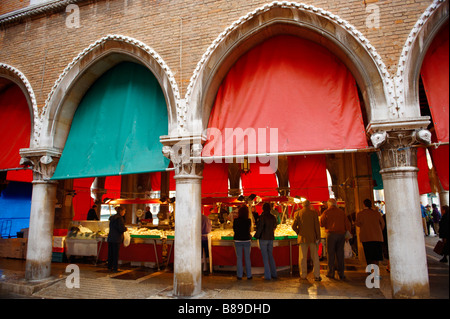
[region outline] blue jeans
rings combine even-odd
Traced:
[[[277,278],[276,266],[275,263],[273,255],[273,240],[259,240],[259,245],[261,250],[264,266],[264,278],[269,280],[273,278]]]
[[[243,274],[243,264],[242,259],[244,254],[247,278],[248,278],[252,277],[251,268],[250,254],[251,246],[251,241],[235,241],[235,246],[237,261],[237,276],[238,278],[242,278]]]

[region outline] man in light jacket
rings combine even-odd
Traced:
[[[307,200],[303,202],[303,208],[296,214],[292,228],[298,234],[299,252],[299,257],[300,279],[306,279],[307,273],[307,258],[308,249],[309,247],[311,259],[313,260],[314,275],[315,281],[321,281],[320,272],[320,265],[318,251],[318,244],[320,240],[320,228],[318,216],[318,212],[312,209],[310,202]]]

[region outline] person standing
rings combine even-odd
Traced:
[[[439,233],[439,224],[441,217],[441,215],[438,209],[436,204],[433,203],[432,205],[432,209],[431,218],[432,223],[435,234],[438,235]]]
[[[107,240],[108,244],[108,269],[117,272],[118,270],[119,250],[124,238],[123,233],[127,231],[124,221],[124,216],[127,210],[123,207],[118,206],[115,209],[117,213],[109,218],[109,232]]]
[[[370,199],[365,199],[364,204],[366,208],[357,214],[356,219],[356,226],[360,228],[360,239],[363,245],[364,252],[367,265],[372,264],[378,265],[379,261],[383,260],[383,230],[385,227],[385,223],[381,214],[376,210],[372,209],[372,203]]]
[[[97,206],[95,203],[91,208],[92,209],[89,209],[87,216],[87,220],[94,220],[98,221],[99,219],[97,215],[97,214],[96,210]]]
[[[259,239],[259,244],[263,260],[264,266],[264,277],[266,280],[277,279],[277,275],[276,266],[273,255],[273,248],[274,232],[277,226],[277,220],[275,216],[271,214],[271,208],[269,203],[263,203],[263,211],[260,217],[257,225],[257,229],[255,234],[255,238]]]
[[[203,271],[207,271],[208,267],[207,266],[209,262],[209,258],[208,239],[208,234],[211,232],[212,228],[212,223],[210,219],[205,215],[202,212],[201,227],[201,241],[203,265]]]
[[[318,252],[318,245],[321,237],[318,213],[311,208],[311,203],[307,200],[303,202],[303,207],[296,215],[292,227],[292,229],[298,234],[299,252],[300,279],[306,279],[307,273],[307,254],[309,249],[311,258],[313,262],[314,277],[315,281],[321,281],[320,272],[320,264]]]
[[[427,214],[425,206],[424,207],[421,201],[420,203],[421,207],[421,211],[422,219],[423,229],[425,236],[428,236],[427,225]]]
[[[247,279],[252,279],[251,266],[250,254],[251,246],[251,221],[249,217],[249,211],[247,206],[245,204],[239,208],[238,213],[238,217],[233,220],[234,239],[236,255],[237,259],[237,279],[241,281],[243,274],[243,258],[244,256],[246,271]]]
[[[443,254],[443,258],[439,261],[447,264],[448,260],[447,257],[449,254],[448,240],[449,222],[449,206],[445,205],[441,207],[442,213],[442,217],[439,223],[439,236],[442,240],[444,244]]]
[[[320,219],[320,225],[325,228],[326,236],[326,241],[328,260],[328,270],[327,277],[333,279],[335,278],[335,259],[337,259],[337,269],[340,280],[345,280],[344,269],[345,271],[344,249],[345,241],[346,241],[345,236],[346,231],[350,232],[351,228],[350,222],[346,216],[345,212],[337,207],[337,201],[333,198],[331,198],[327,201],[328,209],[323,212]]]

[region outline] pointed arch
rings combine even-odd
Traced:
[[[36,100],[34,92],[31,85],[25,75],[20,71],[16,68],[8,64],[0,63],[0,78],[3,78],[17,85],[23,93],[27,101],[30,117],[31,124],[30,145],[31,146],[35,143],[38,136],[38,132],[39,114]]]
[[[398,98],[397,102],[400,114],[406,117],[420,117],[419,92],[419,79],[423,61],[428,50],[434,39],[441,29],[449,20],[449,0],[434,0],[417,21],[410,33],[404,45],[399,61],[395,78],[395,82]]]
[[[63,150],[68,135],[73,117],[80,101],[90,86],[104,73],[119,63],[127,61],[141,64],[151,71],[159,83],[163,92],[166,101],[168,117],[168,133],[177,132],[177,109],[179,101],[179,94],[177,85],[171,70],[160,56],[153,49],[139,41],[122,35],[108,35],[97,41],[81,52],[65,69],[59,77],[52,89],[46,101],[42,115],[43,122],[40,143],[40,147],[48,147],[58,150]]]
[[[186,114],[183,118],[194,118],[188,131],[198,133],[205,129],[217,91],[223,79],[233,64],[244,54],[252,48],[267,39],[276,35],[285,34],[301,37],[319,44],[329,49],[344,63],[353,75],[361,91],[369,121],[388,119],[395,111],[393,83],[383,62],[373,46],[369,42],[355,27],[332,13],[310,5],[277,1],[259,8],[236,21],[217,37],[204,54],[192,76],[186,95],[186,102],[188,106],[185,110]]]

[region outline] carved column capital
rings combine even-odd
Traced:
[[[412,130],[382,131],[375,132],[371,137],[373,145],[381,150],[377,153],[380,161],[381,173],[386,172],[389,170],[404,170],[408,168],[413,170],[417,170],[417,148],[413,146],[420,144],[429,144],[431,141],[431,133],[427,130],[420,129],[416,130]]]
[[[163,155],[171,160],[175,169],[175,179],[187,178],[202,179],[203,169],[203,164],[201,160],[194,160],[190,157],[200,157],[202,150],[201,137],[183,137],[185,138],[173,139],[169,139],[161,140],[164,145],[163,148]]]
[[[55,171],[61,155],[61,153],[55,150],[43,149],[21,149],[20,152],[21,157],[20,165],[28,165],[32,167],[33,175],[33,182],[51,182],[50,179],[53,175]]]

